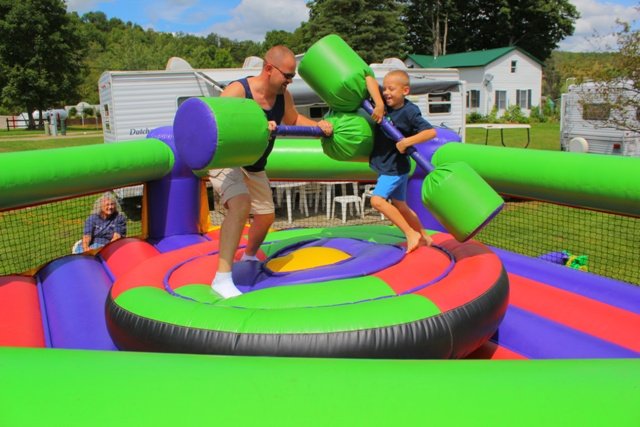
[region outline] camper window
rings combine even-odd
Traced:
[[[177,107],[179,107],[187,100],[194,97],[195,96],[181,96],[177,98]]]
[[[582,106],[582,118],[585,120],[605,120],[609,119],[611,109],[611,105],[606,103],[584,103]]]
[[[446,114],[451,112],[451,95],[450,91],[445,93],[432,93],[428,95],[429,114]]]
[[[329,111],[329,107],[310,107],[309,110],[309,117],[313,119],[319,119],[323,118],[325,114]]]

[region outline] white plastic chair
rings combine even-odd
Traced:
[[[353,203],[354,210],[360,215],[362,215],[360,208],[362,202],[360,197],[356,195],[346,195],[342,196],[338,196],[333,198],[332,211],[332,218],[335,218],[336,203],[341,204],[342,222],[345,223],[347,214],[347,208],[351,206],[350,204]]]
[[[271,186],[276,189],[276,205],[280,205],[282,196],[282,191],[284,191],[286,200],[288,223],[292,223],[292,213],[293,203],[295,200],[292,189],[299,191],[300,197],[300,206],[301,212],[308,216],[309,216],[308,208],[306,200],[306,194],[305,187],[308,182],[284,182],[272,181]]]

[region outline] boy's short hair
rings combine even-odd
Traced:
[[[406,86],[410,86],[410,78],[407,72],[403,70],[399,69],[394,70],[390,71],[385,75],[385,78],[389,77],[398,80],[402,84]]]

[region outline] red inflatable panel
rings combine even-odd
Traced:
[[[373,275],[379,278],[385,282],[398,294],[399,294],[434,280],[444,272],[451,262],[448,256],[441,251],[431,247],[421,247],[411,253],[405,255],[403,259],[398,263]]]
[[[145,241],[135,238],[122,238],[108,245],[101,250],[99,254],[105,261],[108,267],[116,280],[139,264],[158,255],[159,251],[150,244]]]
[[[415,293],[425,296],[436,304],[443,312],[453,309],[478,298],[494,286],[501,276],[502,272],[502,265],[499,258],[485,246],[472,240],[461,244],[451,237],[438,244],[451,253],[455,259],[455,265],[448,275],[436,283]]]
[[[217,254],[218,246],[218,242],[210,241],[200,243],[165,253],[159,254],[144,261],[133,267],[125,274],[117,279],[114,283],[111,293],[113,298],[117,298],[119,294],[131,288],[142,286],[150,286],[162,288],[164,278],[169,271],[190,258],[197,259],[203,258],[214,259],[206,254],[209,253]],[[210,283],[215,269],[210,271],[211,277],[203,283]],[[215,263],[214,268],[217,268],[217,263]]]
[[[0,346],[31,347],[45,347],[45,342],[38,293],[35,279],[31,277],[17,276],[0,277]]]
[[[495,343],[491,341],[486,341],[483,345],[473,352],[466,357],[466,359],[500,360],[512,360],[521,359],[519,360],[527,359],[526,357],[502,347]]]

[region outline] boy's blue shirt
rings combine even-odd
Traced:
[[[381,126],[376,126],[374,138],[374,144],[369,163],[371,168],[379,174],[388,175],[401,175],[409,173],[410,169],[410,162],[407,155],[399,153],[396,147],[396,143],[383,132]],[[412,136],[424,130],[431,129],[432,125],[422,116],[420,110],[417,105],[406,99],[404,105],[400,108],[396,110],[387,107],[387,115],[398,129],[405,137]]]

